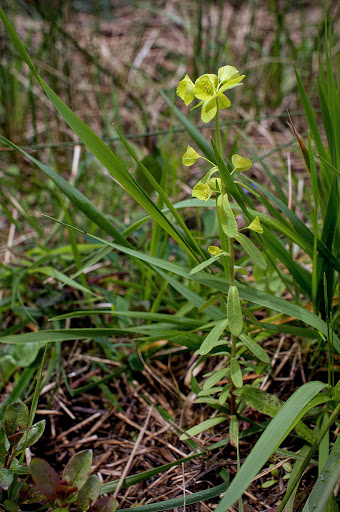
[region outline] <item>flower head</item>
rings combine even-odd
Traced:
[[[240,76],[238,71],[235,67],[228,65],[218,69],[218,75],[212,74],[205,74],[199,77],[194,84],[187,74],[177,87],[177,93],[184,101],[186,105],[190,105],[194,98],[201,100],[195,108],[202,106],[201,115],[202,121],[206,123],[212,120],[216,115],[218,109],[224,109],[230,107],[231,103],[229,99],[225,96],[224,92],[239,85],[245,75]]]

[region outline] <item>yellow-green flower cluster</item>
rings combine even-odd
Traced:
[[[188,167],[194,164],[197,160],[201,158],[207,161],[213,166],[199,182],[193,187],[192,196],[205,201],[210,198],[213,192],[222,192],[221,178],[211,176],[218,171],[218,168],[211,162],[204,157],[198,154],[196,150],[189,145],[182,159],[183,164]],[[238,154],[234,154],[231,159],[234,168],[231,174],[235,172],[243,172],[247,170],[252,166],[252,162],[250,159],[243,157]]]
[[[212,74],[205,74],[199,77],[194,84],[188,75],[180,82],[177,88],[177,94],[188,106],[195,98],[202,101],[193,108],[202,106],[201,115],[202,121],[206,123],[210,122],[215,116],[218,109],[224,109],[230,107],[231,103],[224,92],[239,85],[245,75],[240,76],[239,71],[233,66],[228,65],[218,69],[218,75]]]

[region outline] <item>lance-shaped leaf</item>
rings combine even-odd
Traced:
[[[20,440],[17,446],[15,451],[15,455],[18,455],[23,450],[37,442],[38,439],[40,438],[44,431],[46,420],[41,420],[28,429]]]
[[[215,345],[218,341],[221,335],[225,329],[228,323],[228,319],[224,319],[220,321],[215,325],[215,326],[210,332],[203,342],[200,348],[196,353],[200,355],[204,355],[210,352]]]
[[[235,446],[237,444],[239,435],[239,423],[238,419],[236,415],[232,415],[230,423],[230,436]]]
[[[223,230],[226,235],[231,238],[235,238],[238,232],[238,229],[236,221],[228,199],[228,194],[219,194],[217,201],[217,211],[220,221]]]
[[[29,411],[27,406],[21,402],[14,402],[7,406],[5,413],[5,429],[7,437],[15,433],[16,429],[22,430],[26,428],[28,424],[29,416]]]
[[[226,421],[226,417],[224,415],[222,416],[216,416],[207,420],[206,420],[195,426],[191,428],[184,434],[180,435],[180,440],[185,440],[189,438],[190,436],[193,437],[221,423]]]
[[[250,352],[252,352],[257,358],[265,363],[269,363],[270,359],[268,355],[262,347],[255,341],[247,335],[243,333],[239,336]]]
[[[39,458],[34,458],[29,466],[29,470],[31,474],[33,480],[35,484],[41,493],[49,499],[53,500],[57,499],[57,488],[60,483],[60,480],[58,475],[53,468],[49,465],[47,461]]]
[[[203,390],[208,390],[214,386],[222,379],[226,377],[229,373],[229,368],[223,368],[220,370],[212,372],[212,375],[205,381],[203,386]]]
[[[202,270],[213,263],[222,256],[228,255],[228,253],[220,250],[221,251],[217,254],[216,254],[207,260],[201,263],[195,267],[190,271],[190,275],[194,274]]]
[[[234,385],[238,388],[242,388],[243,384],[242,372],[241,371],[240,365],[237,359],[232,357],[231,362],[231,378]]]
[[[77,499],[77,512],[83,512],[88,510],[88,508],[96,502],[100,494],[101,484],[97,475],[91,475],[87,480],[79,492]]]
[[[238,233],[235,237],[236,239],[242,246],[249,256],[257,266],[263,270],[267,269],[267,264],[262,254],[250,239],[241,233]]]
[[[239,336],[243,328],[243,320],[238,290],[236,286],[230,286],[228,293],[227,306],[227,316],[229,328],[231,332],[234,336]]]
[[[69,461],[65,467],[63,473],[63,478],[67,481],[69,485],[78,487],[79,490],[84,484],[91,470],[92,460],[92,450],[84,450],[74,455]]]
[[[9,469],[5,468],[1,467],[3,468],[0,468],[0,486],[3,490],[7,491],[9,488],[13,480],[14,475],[13,474]]]

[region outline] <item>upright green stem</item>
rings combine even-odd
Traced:
[[[235,286],[235,271],[234,267],[235,263],[234,248],[234,240],[233,238],[229,238],[229,276],[230,286]],[[232,333],[231,340],[231,356],[233,359],[236,355],[236,338]]]
[[[229,274],[230,286],[234,286],[235,284],[235,273],[234,266],[235,262],[234,249],[234,240],[233,238],[229,238],[229,257],[230,263]]]
[[[235,271],[234,240],[233,238],[228,238],[229,260],[229,278],[230,286],[235,286]],[[220,132],[219,121],[219,111],[217,107],[216,120],[216,129],[217,145],[220,156],[223,158],[222,153]],[[231,388],[230,413],[235,415],[236,405],[235,400],[235,396],[233,392],[234,387]],[[232,333],[231,338],[231,358],[236,358],[236,338]],[[221,228],[220,222],[218,222],[219,226],[220,235],[223,234],[223,238],[221,235],[221,247],[224,249],[222,242],[226,237]],[[222,180],[222,188],[221,193],[225,194],[226,192],[225,186]],[[228,278],[228,274],[226,264],[225,267],[226,278]]]
[[[235,263],[234,248],[234,239],[229,237],[229,278],[230,286],[235,286],[235,271],[234,267]],[[231,338],[231,358],[236,358],[236,337],[232,333]],[[236,405],[235,402],[235,396],[233,393],[233,386],[231,389],[231,393],[230,410],[231,414],[235,414]]]
[[[221,156],[222,159],[221,139],[220,135],[219,120],[219,115],[218,104],[217,106],[216,121],[216,128],[217,144],[219,153]]]

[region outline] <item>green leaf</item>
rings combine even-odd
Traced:
[[[68,482],[70,486],[75,486],[79,489],[81,489],[87,479],[89,474],[91,470],[92,460],[92,450],[85,450],[75,454],[69,461],[65,467],[63,473],[63,478]]]
[[[167,194],[145,166],[139,160],[137,155],[120,130],[116,127],[117,132],[129,153],[143,172],[145,177],[158,194],[159,200],[167,206],[169,212],[171,213],[185,233],[186,238],[175,228],[178,235],[187,246],[188,250],[190,247],[190,252],[194,250],[198,251],[202,256],[203,254],[201,248],[197,243],[191,232],[186,225],[183,219],[174,207]],[[157,205],[158,211],[160,215],[164,215],[164,210],[159,210]],[[197,258],[193,253],[192,255],[196,260]],[[124,236],[128,236],[125,232]]]
[[[27,406],[21,402],[16,402],[7,406],[5,413],[5,429],[7,437],[15,433],[17,429],[22,430],[26,428],[28,424],[29,416],[29,411]]]
[[[238,418],[236,415],[232,415],[231,417],[230,426],[230,436],[235,446],[237,445],[239,436],[239,423]]]
[[[73,279],[70,278],[61,272],[54,268],[49,266],[41,267],[29,269],[29,273],[33,274],[40,273],[52,277],[58,281],[66,285],[79,290],[86,294],[87,292],[95,297],[100,298],[100,296],[93,292],[87,287],[85,287]]]
[[[189,505],[202,502],[206,500],[212,499],[218,496],[222,493],[228,488],[229,482],[224,482],[224,483],[212,488],[205,489],[192,494],[189,494],[184,497],[181,497],[141,506],[137,507],[133,507],[133,512],[151,512],[170,511],[175,509],[184,505],[188,506]],[[131,512],[131,508],[125,508],[123,509],[118,509],[117,512]]]
[[[243,333],[238,336],[239,337],[247,347],[249,351],[253,353],[257,358],[265,363],[269,364],[270,360],[269,356],[261,346],[254,340],[247,335]]]
[[[231,378],[233,383],[236,387],[237,388],[242,388],[243,384],[242,372],[241,371],[240,365],[237,359],[232,357],[231,362]]]
[[[308,125],[317,148],[318,153],[324,158],[327,159],[327,155],[324,146],[322,142],[321,136],[317,125],[313,111],[304,88],[298,72],[294,65],[294,68],[298,85],[299,91],[302,101],[308,123]]]
[[[228,324],[228,320],[226,319],[222,319],[224,320],[220,320],[210,332],[203,342],[200,348],[196,353],[200,355],[205,355],[211,351],[219,339]]]
[[[49,465],[47,461],[39,458],[34,458],[29,466],[29,470],[31,474],[33,480],[35,484],[42,494],[51,500],[55,500],[57,498],[57,494],[56,489],[60,482],[58,475],[53,468]]]
[[[97,475],[91,475],[86,481],[82,487],[78,494],[77,501],[77,512],[82,512],[87,511],[88,508],[96,502],[100,494],[101,484]]]
[[[258,441],[236,475],[217,507],[216,512],[226,512],[241,496],[251,483],[253,479],[274,452],[280,445],[300,419],[300,415],[305,413],[305,407],[321,389],[325,387],[325,384],[318,382],[310,382],[300,387],[288,400],[282,408],[270,423]]]
[[[223,230],[226,235],[231,238],[235,238],[238,232],[238,229],[234,214],[230,206],[228,198],[228,194],[220,194],[217,199],[217,212]]]
[[[340,177],[340,171],[335,167],[328,161],[326,159],[319,155],[317,155],[325,164],[331,171],[335,176]]]
[[[13,355],[5,354],[4,356],[0,357],[0,365],[1,369],[0,378],[0,389],[4,388],[3,387],[11,376],[17,369],[18,364],[17,366],[16,362],[12,356]]]
[[[15,450],[15,455],[17,455],[24,449],[31,446],[36,443],[43,433],[45,428],[46,420],[41,420],[28,429],[20,440]]]
[[[17,512],[19,509],[19,507],[17,503],[11,499],[10,499],[3,501],[3,505],[6,511],[11,512]]]
[[[302,512],[324,512],[326,508],[325,508],[329,499],[332,495],[335,487],[340,477],[340,436],[337,437],[331,452],[322,471],[310,494]]]
[[[267,264],[262,254],[261,253],[250,239],[243,234],[242,233],[238,233],[235,237],[236,239],[242,246],[249,256],[257,266],[263,270],[267,269]]]
[[[27,344],[20,347],[16,346],[12,355],[15,362],[17,366],[22,367],[27,367],[31,365],[36,359],[40,349],[42,345],[36,344],[37,345]]]
[[[1,467],[3,468],[0,468],[0,486],[3,490],[7,491],[9,488],[13,480],[14,476],[12,472],[9,469],[5,468]]]
[[[223,369],[216,371],[214,371],[210,377],[205,381],[203,386],[203,390],[207,390],[211,388],[216,384],[222,379],[227,376],[229,372],[229,368],[223,368]]]
[[[241,390],[236,392],[237,396],[239,396],[249,405],[254,409],[258,411],[271,417],[274,417],[282,407],[282,402],[274,395],[267,393],[260,389],[255,388],[249,385],[245,385]]]
[[[283,406],[284,402],[274,395],[268,393],[260,389],[254,388],[250,385],[246,385],[239,391],[234,392],[239,396],[249,405],[256,410],[272,417],[274,417]],[[315,442],[315,437],[312,430],[311,430],[300,420],[295,427],[297,433],[311,444]]]
[[[242,332],[243,326],[243,319],[240,302],[238,288],[235,286],[230,286],[228,291],[227,308],[227,313],[228,325],[231,332],[234,336],[238,336]]]
[[[224,416],[215,416],[215,417],[204,421],[197,425],[196,425],[188,430],[187,430],[186,434],[182,434],[180,437],[180,440],[185,440],[189,438],[189,436],[193,437],[221,423],[226,421],[226,417]]]

